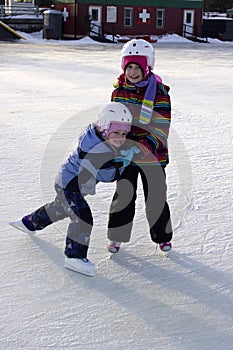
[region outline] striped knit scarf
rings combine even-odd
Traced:
[[[154,102],[156,95],[156,86],[157,82],[155,74],[151,74],[147,79],[135,84],[127,84],[125,81],[123,84],[123,80],[125,80],[125,76],[126,75],[122,74],[113,85],[116,89],[119,85],[125,85],[130,88],[130,85],[134,87],[147,87],[142,104],[139,120],[140,123],[145,124],[149,124],[151,120],[152,114],[153,114]]]
[[[143,124],[148,124],[150,123],[153,112],[154,102],[156,94],[156,78],[154,74],[151,74],[147,80],[146,81],[142,81],[134,85],[140,87],[148,86],[147,87],[143,101],[140,115],[139,120],[139,122]]]

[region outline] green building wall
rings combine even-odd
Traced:
[[[56,4],[63,3],[75,3],[95,5],[107,5],[112,6],[116,5],[127,6],[137,6],[156,7],[160,7],[167,8],[165,7],[176,8],[185,8],[187,9],[192,8],[196,9],[197,8],[203,8],[203,0],[153,0],[155,1],[147,0],[115,0],[111,1],[107,0],[54,0],[55,5]]]

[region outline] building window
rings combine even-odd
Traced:
[[[99,14],[98,9],[92,9],[91,14],[92,20],[97,21],[99,20]]]
[[[117,21],[117,7],[115,6],[107,6],[107,15],[106,22],[109,23],[116,23]]]
[[[165,11],[164,9],[157,9],[156,12],[156,28],[164,28]]]
[[[192,22],[192,13],[188,12],[186,14],[186,22],[187,24],[191,24]]]
[[[133,9],[131,8],[124,8],[124,27],[132,27],[132,23]]]

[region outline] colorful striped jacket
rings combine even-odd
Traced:
[[[126,137],[136,142],[135,146],[139,147],[142,152],[140,153],[141,157],[137,161],[138,164],[160,164],[165,167],[169,162],[167,141],[171,119],[171,108],[169,92],[169,87],[165,85],[157,79],[156,95],[154,103],[153,115],[149,124],[145,125],[139,123],[139,119],[141,107],[145,95],[146,87],[137,87],[134,85],[126,82],[125,75],[123,74],[117,78],[117,80],[114,84],[115,89],[112,93],[111,101],[126,103],[133,116],[133,121],[131,131]]]

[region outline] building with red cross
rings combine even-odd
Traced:
[[[86,35],[90,35],[95,36],[107,34],[117,34],[121,36],[135,37],[146,36],[158,36],[165,35],[169,33],[188,36],[194,33],[201,33],[202,19],[203,0],[157,0],[153,1],[149,0],[54,0],[54,8],[63,12],[63,38],[80,38]]]

